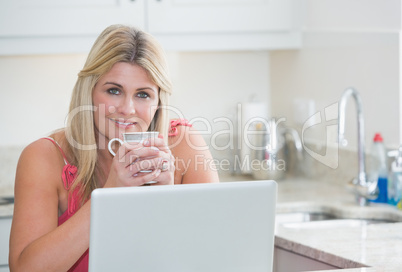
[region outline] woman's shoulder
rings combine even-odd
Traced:
[[[188,183],[211,182],[218,182],[219,180],[216,169],[213,165],[214,161],[211,155],[209,145],[202,135],[205,135],[205,131],[199,131],[192,126],[184,125],[177,125],[176,128],[177,128],[175,136],[169,138],[169,146],[175,159],[176,172],[175,175],[175,183]],[[178,123],[183,124],[189,124],[186,122],[181,121],[179,122],[174,122],[174,124]]]
[[[44,165],[48,164],[53,165],[56,163],[60,165],[61,162],[63,162],[63,153],[61,148],[56,139],[61,140],[57,134],[54,134],[49,137],[40,138],[31,143],[24,148],[20,156],[20,161],[23,162],[28,163],[31,165],[39,164]]]
[[[57,188],[62,185],[61,180],[64,163],[63,158],[59,151],[51,141],[44,139],[39,139],[26,146],[23,150],[18,161],[16,172],[15,186],[21,190],[24,188],[40,188],[44,189],[47,187],[51,190],[50,188]],[[54,184],[54,186],[49,186],[50,184]]]
[[[201,134],[197,129],[193,127],[191,123],[190,123],[185,119],[175,119],[171,121],[171,129],[169,135],[169,145],[172,152],[182,154],[188,154],[188,155],[196,153],[199,151],[210,149],[209,148]]]
[[[174,119],[170,120],[169,130],[169,134],[168,132],[169,137],[173,137],[178,136],[183,129],[184,127],[184,132],[186,127],[192,127],[192,125],[188,120],[183,118],[178,118],[180,119]]]

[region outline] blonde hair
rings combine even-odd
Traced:
[[[81,198],[81,205],[89,198],[91,193],[97,186],[97,179],[101,173],[97,163],[97,149],[92,101],[92,92],[99,78],[110,70],[115,63],[122,62],[137,64],[146,70],[151,79],[159,88],[159,107],[148,130],[158,131],[167,139],[169,124],[167,108],[169,95],[173,92],[163,51],[158,43],[151,35],[132,27],[121,25],[112,25],[104,30],[96,40],[89,54],[83,69],[79,72],[77,81],[73,90],[67,122],[66,137],[69,143],[69,152],[72,156],[72,163],[78,167],[78,175],[70,190],[70,194],[79,187]]]

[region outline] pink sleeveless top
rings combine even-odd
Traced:
[[[64,152],[58,143],[53,139],[49,137],[46,137],[42,139],[50,140],[52,142],[58,147],[64,159],[65,165],[62,172],[62,179],[64,187],[67,191],[69,190],[76,177],[77,171],[77,167],[69,163]],[[58,221],[58,226],[62,225],[65,222],[71,217],[73,216],[78,209],[78,204],[80,201],[80,197],[78,193],[78,188],[73,193],[69,194],[68,201],[68,208],[63,214],[59,216]],[[88,272],[89,248],[77,261],[67,272]],[[185,119],[175,119],[170,122],[170,130],[168,136],[173,137],[178,135],[177,126],[181,125],[191,127],[192,125]]]
[[[59,149],[64,159],[65,165],[62,172],[62,179],[64,187],[67,191],[69,190],[76,177],[77,171],[77,167],[68,163],[67,159],[63,151],[58,143],[54,139],[47,137],[43,139],[49,140],[55,144]],[[78,194],[78,190],[76,190],[71,194],[69,194],[68,201],[68,207],[66,211],[58,218],[58,226],[62,225],[65,222],[74,215],[77,210],[78,204],[80,202],[80,198]],[[85,252],[77,261],[67,272],[87,272],[88,270],[89,250],[86,250]]]

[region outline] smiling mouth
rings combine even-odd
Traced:
[[[124,126],[124,127],[128,126],[132,126],[137,124],[137,122],[121,122],[116,120],[110,119],[111,120],[115,123],[120,126]]]

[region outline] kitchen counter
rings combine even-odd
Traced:
[[[350,227],[348,226],[332,228],[287,228],[276,225],[275,246],[300,255],[337,267],[342,268],[346,272],[372,272],[401,271],[402,263],[402,223],[382,223]],[[402,213],[395,208],[387,205],[375,204],[369,207],[360,207],[356,204],[354,195],[346,190],[346,186],[320,180],[313,181],[300,178],[289,178],[278,182],[278,190],[277,213],[304,211],[311,211],[334,210],[346,213],[364,215],[365,218],[376,217],[386,214],[394,219],[402,222]],[[228,176],[221,176],[222,182],[229,181],[252,180],[249,176]],[[340,271],[336,269],[331,271]]]
[[[337,267],[344,268],[344,272],[375,272],[400,271],[402,266],[402,223],[387,223],[383,224],[375,224],[357,227],[316,228],[284,228],[277,225],[275,241],[276,246],[291,252]],[[395,220],[402,220],[402,212],[390,206],[377,204],[370,207],[361,207],[357,206],[353,195],[340,185],[322,180],[311,180],[300,178],[288,178],[278,182],[278,194],[277,209],[278,213],[312,210],[342,210],[346,212],[370,215],[389,214],[393,215]],[[250,176],[235,175],[221,175],[221,182],[252,180]],[[11,216],[13,211],[13,204],[0,205],[0,216]],[[5,192],[0,192],[0,196],[4,196]],[[6,197],[10,195],[7,191]]]

